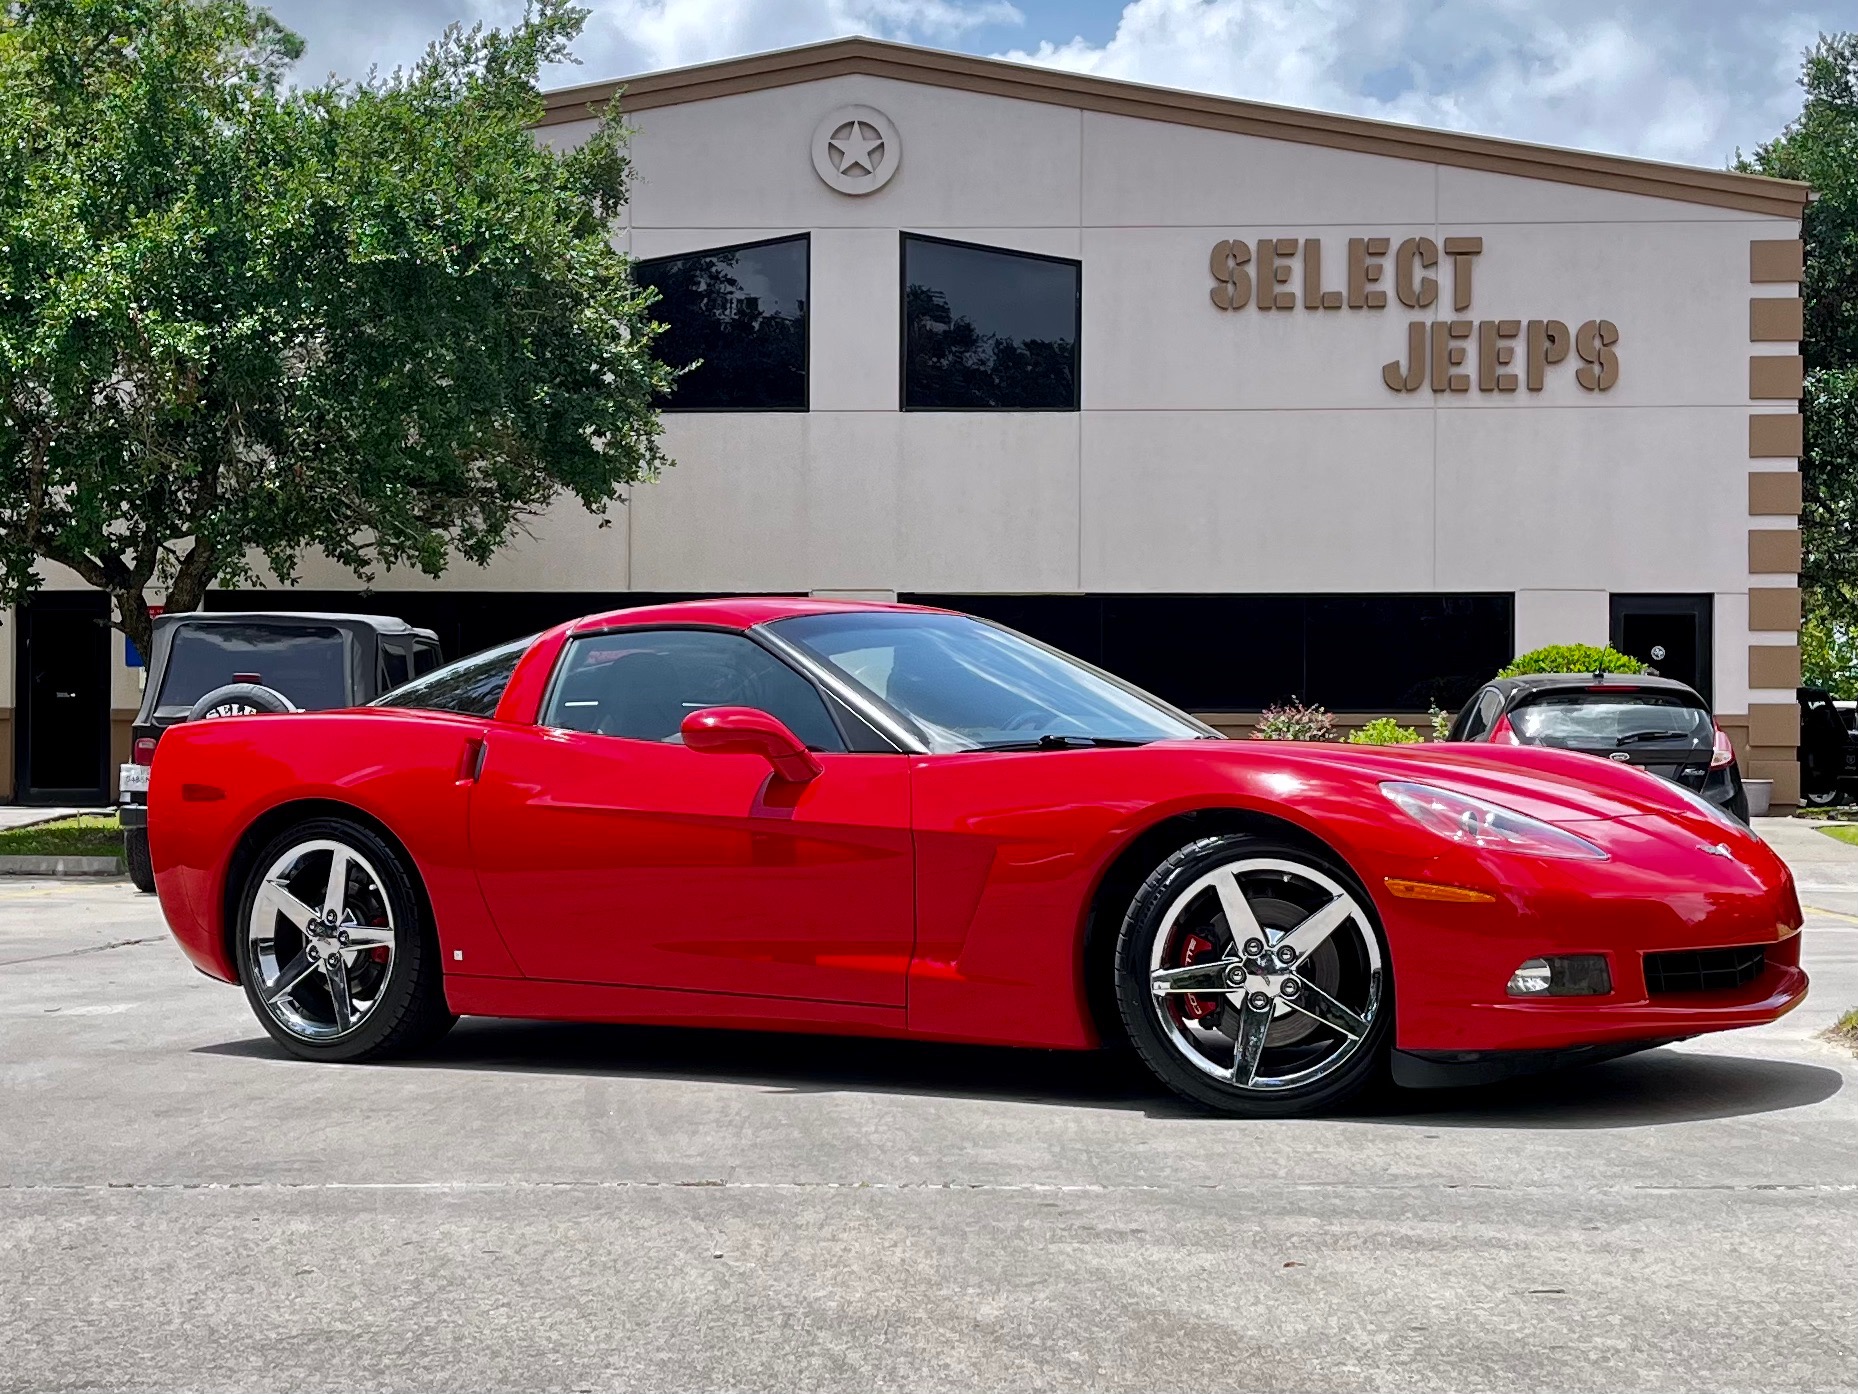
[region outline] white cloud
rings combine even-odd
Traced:
[[[591,15],[577,49],[580,65],[548,75],[557,86],[596,80],[857,34],[952,47],[980,26],[1021,24],[1022,15],[1009,0],[583,0]],[[313,80],[331,71],[345,77],[361,77],[373,63],[385,70],[413,60],[448,23],[506,25],[521,17],[522,0],[263,0],[280,21],[304,35],[310,45],[302,69]]]
[[[1851,27],[1850,0],[1131,0],[1101,44],[1027,33],[1025,48],[1003,56],[1106,76],[1546,143],[1720,167],[1736,149],[1770,137],[1798,108],[1798,58],[1818,30]],[[1023,22],[1010,0],[583,0],[593,12],[578,50],[582,65],[547,74],[551,85],[567,85],[860,33],[953,48],[998,41],[999,27]],[[348,77],[409,60],[450,21],[508,23],[521,13],[521,0],[269,0],[277,16],[310,39],[306,77],[334,70]]]
[[[1819,30],[1851,19],[1843,4],[1752,5],[1743,0],[1339,0],[1133,0],[1106,43],[1046,43],[1004,56],[1083,72],[1359,115],[1710,166],[1772,134],[1798,107],[1799,54]]]

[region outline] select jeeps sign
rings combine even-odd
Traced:
[[[1388,307],[1389,283],[1400,306],[1426,312],[1439,303],[1441,275],[1449,281],[1453,310],[1463,312],[1472,307],[1476,261],[1485,249],[1482,236],[1446,237],[1441,244],[1428,237],[1410,237],[1395,245],[1389,236],[1350,237],[1336,285],[1327,281],[1322,238],[1221,239],[1210,252],[1211,302],[1222,311],[1259,310],[1382,311]],[[1558,319],[1442,319],[1426,317],[1409,321],[1405,356],[1382,365],[1382,381],[1394,392],[1413,392],[1428,386],[1435,392],[1515,392],[1521,384],[1531,392],[1542,390],[1552,369],[1573,354],[1578,361],[1573,377],[1582,389],[1603,393],[1618,381],[1617,326],[1607,319],[1589,319],[1574,329]],[[1296,287],[1300,268],[1301,298]]]

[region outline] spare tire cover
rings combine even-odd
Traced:
[[[197,700],[189,710],[187,720],[194,721],[224,717],[295,712],[299,709],[282,693],[260,684],[234,683],[210,691]]]

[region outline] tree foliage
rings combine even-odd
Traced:
[[[1805,55],[1801,83],[1805,96],[1802,112],[1778,137],[1737,163],[1745,170],[1808,182],[1816,194],[1803,219],[1806,261],[1802,291],[1805,304],[1803,351],[1806,369],[1802,528],[1804,544],[1802,579],[1809,607],[1848,625],[1858,617],[1858,32],[1822,36]]]
[[[211,582],[249,580],[264,566],[288,581],[303,551],[317,547],[367,580],[384,565],[441,572],[455,554],[482,563],[534,512],[564,491],[599,512],[662,465],[652,398],[670,379],[651,356],[651,316],[607,230],[626,193],[624,130],[612,110],[574,151],[560,154],[535,140],[541,65],[566,59],[585,15],[563,0],[537,0],[509,31],[450,28],[412,68],[354,85],[285,86],[302,43],[246,0],[14,0],[0,8],[0,605],[31,592],[39,562],[59,562],[111,595],[117,626],[146,646],[148,587],[165,586],[169,608],[196,608]]]

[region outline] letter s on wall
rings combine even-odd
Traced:
[[[1252,289],[1252,278],[1246,267],[1252,255],[1249,245],[1243,240],[1222,240],[1214,245],[1210,258],[1210,270],[1215,282],[1209,291],[1213,304],[1224,311],[1242,308],[1249,303]]]
[[[1605,391],[1616,383],[1619,371],[1617,355],[1611,346],[1618,341],[1618,330],[1610,320],[1590,320],[1581,325],[1575,335],[1576,349],[1584,364],[1576,370],[1577,383],[1591,391]]]

